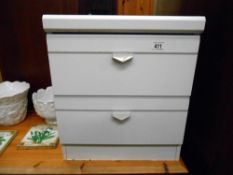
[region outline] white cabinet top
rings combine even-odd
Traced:
[[[200,33],[204,30],[205,22],[205,17],[197,16],[136,16],[130,16],[108,15],[43,15],[43,27],[46,32],[76,32],[99,33],[183,33],[196,34]]]

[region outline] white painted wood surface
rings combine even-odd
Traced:
[[[205,17],[135,16],[119,16],[43,15],[43,26],[47,34],[47,42],[51,75],[55,96],[56,113],[60,135],[60,140],[63,146],[63,154],[65,159],[90,160],[88,159],[109,160],[178,160],[183,140],[188,108],[199,46],[200,38],[199,34],[204,30]]]
[[[106,145],[63,145],[63,149],[65,154],[63,154],[64,159],[73,160],[179,160],[179,157],[175,156],[178,154],[177,151],[177,147],[179,146],[169,145],[164,145],[142,146],[116,146],[110,145],[112,146]]]
[[[196,53],[198,52],[200,36],[196,35],[120,35],[116,35],[108,34],[110,35],[102,34],[100,35],[92,34],[47,34],[47,44],[49,52],[79,52],[77,53],[86,52],[90,53],[95,52],[108,52],[106,53],[122,52],[145,53]],[[160,43],[162,47],[156,49],[155,46],[156,43]]]
[[[49,53],[51,75],[55,95],[127,95],[125,96],[133,95],[138,96],[142,95],[147,96],[189,96],[191,93],[192,85],[196,63],[197,55],[175,54],[134,54],[133,60],[123,64],[120,64],[112,60],[112,54],[101,54],[89,53],[87,54]]]
[[[181,149],[181,145],[179,145],[176,147],[176,151],[175,160],[179,160],[180,158]]]
[[[46,32],[66,31],[71,32],[71,31],[76,32],[101,32],[108,33],[112,32],[137,33],[201,33],[204,29],[205,21],[205,17],[195,16],[197,17],[181,16],[136,16],[104,15],[43,15],[43,27]]]
[[[74,95],[68,96],[67,95],[63,96],[55,95],[55,103],[56,109],[65,110],[183,110],[187,111],[188,110],[189,102],[189,97],[173,97],[175,96],[167,97],[153,97],[149,96],[145,97],[133,96],[72,96]]]
[[[103,145],[153,145],[157,144],[160,145],[166,145],[171,144],[173,145],[182,144],[186,120],[187,112],[176,111],[156,112],[134,111],[125,111],[130,113],[130,118],[121,122],[120,122],[112,117],[112,113],[118,111],[58,111],[57,109],[56,113],[59,130],[60,139],[61,144],[78,144],[87,145],[91,144],[98,145],[96,144]]]

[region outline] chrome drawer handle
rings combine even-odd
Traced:
[[[129,117],[130,119],[130,112],[113,112],[112,115],[113,118],[116,119],[121,122],[126,121]]]
[[[114,54],[112,58],[114,58],[112,59],[120,63],[124,63],[129,61],[133,59],[133,55],[129,55],[119,54]]]

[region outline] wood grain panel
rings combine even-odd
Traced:
[[[78,0],[79,4],[79,10],[78,8],[79,14],[91,14],[93,15],[98,14],[105,15],[111,15],[116,14],[116,0]]]
[[[153,10],[154,4],[153,0],[117,0],[117,14],[120,15],[153,15]]]
[[[233,140],[233,116],[233,51],[233,44],[232,46],[233,36],[232,32],[233,30],[233,1],[209,0],[187,0],[183,2],[182,9],[182,14],[190,16],[195,15],[202,15],[206,16],[206,27],[202,37],[199,56],[197,66],[192,95],[190,103],[190,109],[187,124],[187,129],[182,150],[182,155],[190,169],[190,174],[207,175],[225,175],[232,174]]]
[[[180,9],[182,4],[182,0],[154,0],[154,14],[157,15],[166,15],[170,16],[173,15],[175,16],[180,14]]]
[[[1,50],[0,54],[0,68],[2,72],[2,78],[5,80],[15,81],[16,80],[21,81],[25,81],[29,82],[31,86],[29,96],[31,96],[31,92],[35,91],[40,88],[43,88],[47,86],[51,85],[50,75],[48,61],[47,50],[46,45],[45,34],[42,28],[42,14],[73,14],[77,13],[78,6],[77,4],[77,0],[73,0],[67,1],[59,0],[55,1],[51,0],[44,1],[36,0],[23,0],[25,1],[16,0],[14,1],[5,1],[1,2],[1,10],[1,16],[0,21],[2,25],[0,26],[1,38],[0,46]],[[31,100],[28,106],[31,106]]]
[[[2,80],[1,69],[0,72],[0,83]]]

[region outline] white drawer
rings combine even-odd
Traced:
[[[189,97],[151,97],[147,96],[143,97],[127,96],[65,96],[55,95],[55,103],[56,109],[61,110],[161,110],[159,111],[168,110],[188,110],[189,102]]]
[[[197,54],[146,54],[132,53],[133,59],[127,62],[122,64],[115,61],[112,58],[114,54],[110,53],[50,53],[49,56],[51,76],[55,95],[114,95],[137,96],[189,96],[191,93],[192,85],[196,63]]]
[[[64,52],[80,52],[78,53],[85,52],[117,52],[152,53],[196,53],[198,52],[200,37],[199,35],[139,35],[141,34],[135,35],[125,35],[115,34],[117,35],[101,34],[96,35],[94,34],[47,34],[47,44],[49,53]]]
[[[146,112],[132,111],[131,110],[129,114],[125,111],[116,112],[110,111],[61,111],[57,110],[56,113],[58,124],[60,134],[61,144],[79,144],[83,145],[87,144],[102,145],[109,145],[113,144],[120,145],[167,145],[175,145],[182,144],[186,120],[187,112],[180,112],[176,111],[170,112],[156,112],[150,111]]]

